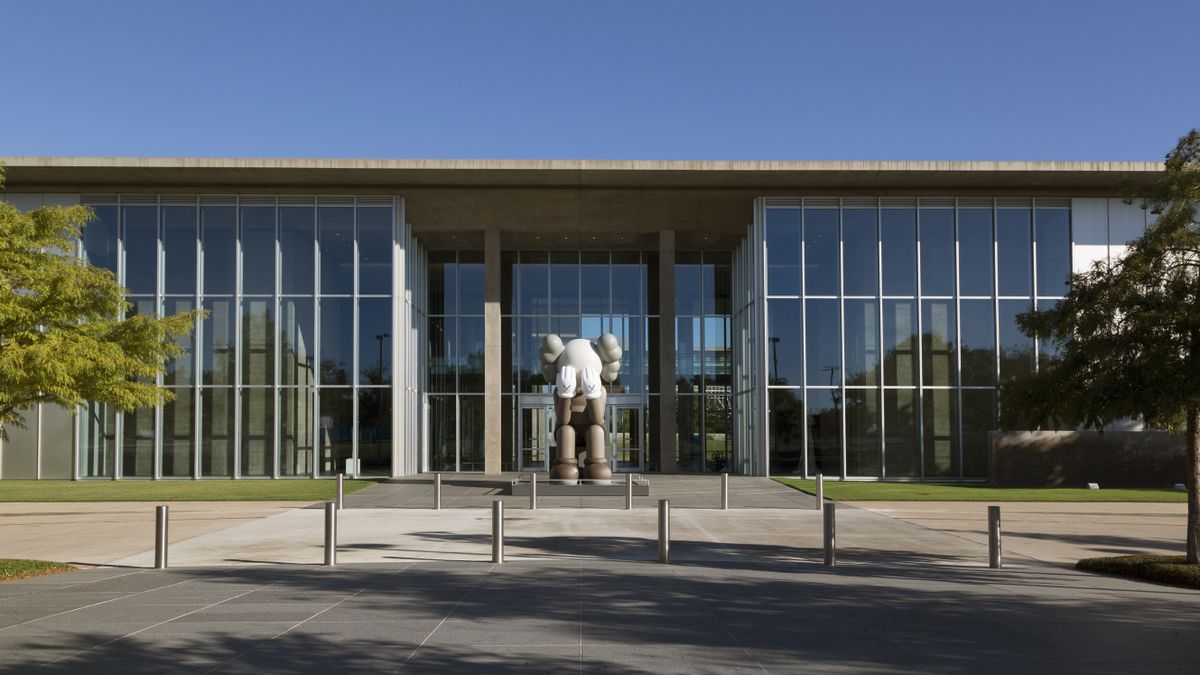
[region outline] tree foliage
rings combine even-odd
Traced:
[[[26,213],[0,201],[0,438],[7,427],[23,425],[22,412],[41,402],[57,403],[70,408],[89,400],[110,404],[122,410],[161,404],[171,398],[168,391],[154,383],[168,360],[184,352],[177,341],[192,331],[194,312],[161,318],[139,315],[122,319],[126,293],[109,270],[90,266],[73,254],[83,226],[94,216],[86,207],[46,207]]]
[[[1130,244],[1124,257],[1095,263],[1090,270],[1072,276],[1069,293],[1054,310],[1024,314],[1018,322],[1025,333],[1051,343],[1059,357],[1044,361],[1037,373],[1011,379],[1003,384],[1003,423],[1006,428],[1021,428],[1020,420],[1032,420],[1044,426],[1075,425],[1102,428],[1121,418],[1140,417],[1150,426],[1186,432],[1189,452],[1189,559],[1196,563],[1200,536],[1200,507],[1196,490],[1200,424],[1200,230],[1195,206],[1200,197],[1200,132],[1193,130],[1167,156],[1163,175],[1151,188],[1141,188],[1147,209],[1157,218],[1141,237]]]

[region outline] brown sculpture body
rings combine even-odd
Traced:
[[[615,335],[606,333],[595,341],[576,339],[564,344],[559,336],[551,334],[544,338],[540,352],[543,376],[549,384],[554,385],[557,454],[551,469],[551,478],[569,480],[584,478],[596,480],[612,479],[612,471],[607,453],[607,430],[605,420],[607,392],[602,382],[611,384],[619,375],[621,349]],[[587,457],[582,473],[579,466],[579,440],[583,441]]]

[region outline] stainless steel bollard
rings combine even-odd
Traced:
[[[658,563],[670,564],[670,513],[669,500],[660,498],[659,502]]]
[[[625,510],[632,510],[633,506],[633,473],[627,473],[625,477]]]
[[[155,562],[154,567],[157,569],[164,569],[168,567],[168,519],[169,507],[165,505],[156,506]]]
[[[441,473],[436,473],[434,483],[434,503],[433,508],[440,511],[442,502],[441,495],[442,482]]]
[[[722,473],[721,492],[721,510],[729,510],[729,473]]]
[[[530,474],[530,489],[529,510],[537,510],[537,474],[535,472]]]
[[[336,499],[337,509],[340,510],[344,507],[344,497],[343,474],[339,473],[337,476],[337,482]]]
[[[824,508],[824,565],[829,566],[836,566],[836,534],[835,525],[836,503],[832,502]]]
[[[824,498],[823,494],[824,490],[823,485],[824,480],[823,478],[823,474],[818,472],[815,477],[816,483],[816,508],[818,511],[822,511],[824,507]]]
[[[503,503],[500,499],[493,502],[492,517],[492,537],[493,541],[492,562],[498,564],[504,562],[504,526]]]
[[[1001,530],[1001,523],[1000,506],[988,506],[988,513],[989,537],[989,566],[992,568],[1002,568]]]
[[[327,502],[325,505],[325,530],[324,553],[324,566],[333,566],[336,564],[337,526],[337,506],[335,502]]]

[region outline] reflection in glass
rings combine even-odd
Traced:
[[[354,432],[353,399],[353,388],[324,388],[319,390],[319,431],[320,475],[331,476],[346,472],[345,461],[352,458]]]
[[[800,295],[800,267],[801,211],[797,209],[773,208],[766,211],[765,231],[767,270],[767,295]]]
[[[307,476],[313,474],[313,432],[315,424],[314,394],[315,389],[310,387],[280,389],[279,431],[280,445],[280,476]]]
[[[452,395],[428,395],[428,422],[430,434],[429,447],[430,471],[457,471],[457,412],[456,397]]]
[[[484,311],[486,282],[485,277],[485,268],[482,259],[482,252],[466,251],[459,251],[459,257],[457,286],[459,291],[458,312],[462,315],[482,315]]]
[[[878,476],[880,472],[881,460],[878,389],[853,389],[847,388],[845,392],[846,408],[846,475],[859,476]]]
[[[701,255],[697,252],[680,252],[676,254],[675,277],[675,309],[677,315],[693,315],[702,314],[704,310],[704,288],[702,280],[702,268],[700,264]]]
[[[193,295],[196,290],[197,216],[196,206],[176,205],[162,206],[163,247],[164,261],[164,293]]]
[[[888,477],[913,477],[920,476],[920,452],[918,444],[918,422],[917,389],[884,389],[884,399],[885,457],[885,472]]]
[[[1036,211],[1037,291],[1038,296],[1056,296],[1065,295],[1068,290],[1071,270],[1070,211],[1065,209],[1039,209]]]
[[[885,352],[883,360],[883,370],[884,384],[888,386],[915,386],[917,382],[916,302],[911,300],[884,300],[883,305],[883,330]]]
[[[993,241],[992,213],[991,209],[961,209],[958,214],[959,222],[960,294],[964,296],[993,296]]]
[[[676,322],[676,345],[675,350],[676,374],[676,390],[680,392],[693,392],[702,391],[702,362],[703,355],[701,350],[702,332],[702,323],[700,317],[677,317]]]
[[[680,472],[698,472],[703,470],[702,405],[704,397],[693,395],[680,395],[677,400],[677,409],[676,422],[678,433],[677,466]]]
[[[732,255],[727,251],[705,251],[704,255],[705,269],[705,303],[704,310],[706,314],[730,314],[732,310]]]
[[[107,269],[116,274],[117,270],[117,239],[118,207],[114,205],[98,205],[91,207],[96,217],[85,225],[82,235],[84,256],[86,261],[93,266]]]
[[[162,475],[169,477],[191,477],[194,472],[195,433],[194,424],[195,416],[193,390],[186,388],[171,389],[176,399],[163,405],[162,414]]]
[[[322,384],[346,385],[352,383],[354,345],[353,340],[353,300],[346,298],[325,298],[320,301],[320,378]]]
[[[459,471],[484,472],[484,396],[459,396]]]
[[[358,390],[358,453],[360,474],[368,476],[390,476],[392,472],[392,404],[390,388],[363,388]]]
[[[987,450],[988,432],[998,428],[997,421],[996,395],[993,389],[979,390],[963,389],[962,397],[963,476],[967,478],[985,477],[987,473]]]
[[[1031,303],[1026,300],[999,300],[1000,373],[1001,381],[1016,376],[1032,373],[1034,365],[1034,350],[1033,339],[1022,332],[1017,324],[1016,316],[1031,311]]]
[[[803,354],[801,300],[772,299],[767,301],[768,331],[768,352],[769,385],[800,385],[803,381]]]
[[[158,253],[157,206],[123,206],[124,235],[125,287],[132,293],[154,294],[158,285],[156,281]]]
[[[350,295],[354,290],[354,222],[354,208],[348,207],[323,206],[318,208],[318,225],[320,253],[320,294],[325,295]]]
[[[549,267],[545,263],[546,257],[544,253],[539,256],[533,256],[531,252],[522,252],[521,253],[521,263],[519,268],[518,289],[519,293],[518,312],[523,315],[541,316],[549,314]],[[526,258],[540,259],[538,263],[525,263]]]
[[[242,334],[242,384],[257,385],[269,385],[273,383],[274,375],[274,302],[271,298],[252,299],[248,298],[243,300]]]
[[[463,317],[458,320],[458,347],[455,360],[458,366],[458,391],[483,393],[484,387],[484,321],[482,317]]]
[[[841,384],[841,339],[838,300],[813,300],[806,300],[807,321],[806,327],[807,361],[807,379],[809,385],[837,386]]]
[[[1050,361],[1055,360],[1061,355],[1061,345],[1049,337],[1045,337],[1039,336],[1037,343],[1039,367],[1045,367]],[[1037,308],[1039,312],[1051,311],[1057,307],[1060,301],[1058,300],[1037,300]]]
[[[995,386],[996,361],[994,307],[992,300],[963,300],[960,305],[961,349],[961,379],[963,386]]]
[[[955,314],[952,300],[923,300],[922,305],[922,321],[924,332],[922,338],[923,360],[923,381],[926,386],[953,386],[957,384],[955,350]]]
[[[204,385],[233,385],[235,373],[235,301],[231,299],[210,299],[203,301],[204,308],[209,313],[202,321],[202,346],[201,359]]]
[[[836,389],[811,389],[807,390],[807,432],[809,467],[809,474],[820,472],[826,476],[836,476],[841,474],[841,420],[842,416],[841,393]]]
[[[205,294],[231,295],[235,292],[236,280],[236,208],[232,206],[209,206],[201,206],[201,236],[203,252],[203,289]]]
[[[920,248],[921,294],[925,296],[952,296],[955,292],[955,252],[954,211],[950,209],[920,209]]]
[[[582,256],[582,264],[580,268],[580,276],[581,310],[583,314],[607,314],[610,310],[610,271],[607,252],[601,252],[583,251]]]
[[[359,293],[367,295],[375,294],[387,295],[392,293],[392,248],[392,207],[357,207],[357,213],[359,264]]]
[[[732,354],[730,346],[731,319],[727,316],[706,316],[704,320],[704,351],[703,362],[706,387],[729,387],[732,369]]]
[[[839,210],[833,209],[805,209],[804,218],[805,294],[810,296],[819,295],[834,296],[838,295],[839,258],[840,260],[838,233]]]
[[[882,254],[882,287],[884,295],[914,296],[916,292],[916,211],[911,209],[882,209],[881,214],[881,223],[880,227]]]
[[[729,396],[717,395],[705,395],[704,400],[704,435],[705,451],[704,470],[716,473],[725,472],[731,470],[733,442],[731,425],[732,421],[731,400]]]
[[[843,293],[848,296],[878,295],[877,281],[878,263],[877,211],[873,209],[848,209],[843,210],[842,216],[844,268]],[[810,289],[809,295],[815,295]]]
[[[242,293],[250,295],[272,295],[275,291],[275,206],[242,206],[241,210],[242,282]]]
[[[281,206],[279,210],[279,237],[281,276],[281,293],[286,294],[309,295],[314,294],[315,284],[314,259],[315,243],[315,208]]]
[[[1031,212],[1026,209],[999,209],[997,213],[996,228],[998,271],[998,287],[1000,295],[1020,295],[1029,296],[1032,291],[1032,273]]]
[[[428,292],[429,300],[428,313],[432,315],[455,314],[457,310],[457,268],[455,251],[430,251],[428,255]]]
[[[121,476],[126,477],[154,477],[155,408],[141,408],[124,413],[124,429],[122,447],[122,467]]]
[[[115,470],[115,455],[117,446],[116,427],[116,411],[113,406],[89,401],[82,406],[79,418],[79,450],[80,456],[79,471],[81,477],[112,477]]]
[[[769,399],[770,457],[770,474],[775,475],[801,475],[802,468],[805,417],[803,408],[802,389],[770,389],[768,393]]]
[[[612,285],[612,313],[617,314],[640,314],[643,310],[643,279],[646,269],[637,263],[637,253],[621,252],[613,252]],[[621,263],[619,254],[627,255],[633,263]]]
[[[456,388],[455,328],[456,322],[455,318],[432,317],[428,318],[429,343],[429,361],[428,382],[430,392],[454,392]]]
[[[392,303],[391,299],[363,299],[359,301],[359,362],[358,385],[385,385],[391,383],[392,344]]]
[[[201,393],[201,475],[208,477],[232,476],[234,472],[235,420],[234,388],[202,388]]]
[[[878,305],[874,300],[845,300],[845,344],[846,386],[857,386],[874,385],[878,383],[879,361],[879,346]]]
[[[272,389],[266,387],[242,388],[240,472],[242,476],[258,477],[271,476],[274,472],[274,394]]]
[[[926,389],[923,393],[924,473],[925,477],[958,476],[958,435],[957,402],[958,389]]]
[[[309,386],[315,384],[314,362],[315,363],[314,303],[312,298],[283,298],[280,302],[280,341],[281,345],[280,360],[280,381],[283,386],[296,385]]]
[[[571,316],[579,314],[579,280],[578,253],[574,251],[550,251],[550,314],[555,315],[562,315]]]
[[[166,362],[163,382],[165,386],[187,386],[194,383],[193,367],[195,355],[193,332],[176,338],[176,344],[185,350],[183,354]],[[164,301],[166,314],[171,315],[188,312],[194,309],[193,302],[189,299],[177,299],[169,298]]]

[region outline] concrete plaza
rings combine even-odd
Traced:
[[[507,561],[491,564],[489,502],[496,497],[477,486],[446,486],[443,511],[420,507],[419,483],[385,484],[351,496],[339,517],[338,567],[321,567],[322,509],[269,505],[258,513],[226,505],[238,517],[224,528],[173,529],[170,570],[150,570],[151,520],[137,510],[140,545],[107,549],[112,565],[0,585],[0,671],[21,673],[39,665],[49,672],[258,672],[459,672],[478,669],[500,672],[724,673],[729,672],[1190,672],[1200,653],[1200,592],[1081,573],[1053,560],[1062,548],[1008,550],[1004,570],[988,569],[986,545],[975,535],[986,527],[963,510],[944,531],[905,517],[842,505],[838,510],[839,566],[821,565],[821,520],[809,497],[766,481],[747,479],[733,509],[674,508],[672,565],[655,563],[656,512],[649,508],[623,509],[593,504],[528,511],[525,499],[507,498]],[[710,503],[714,478],[663,480],[681,502]],[[1091,511],[1112,514],[1126,545],[1136,545],[1139,517],[1097,503]],[[1017,521],[1035,519],[1033,506],[1025,506]],[[15,553],[5,543],[0,558]]]

